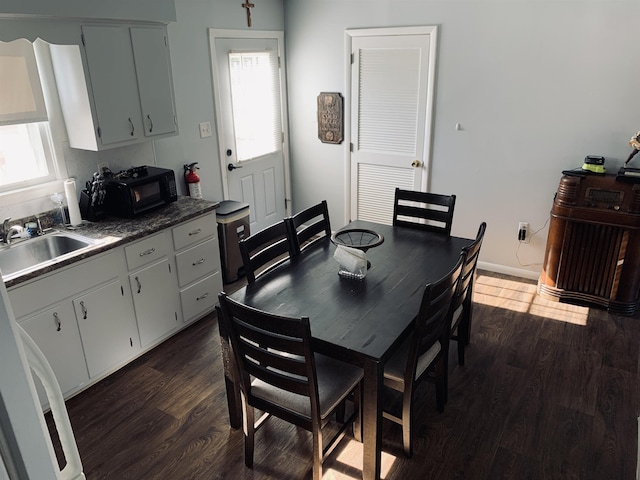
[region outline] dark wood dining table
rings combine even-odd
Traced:
[[[458,260],[462,248],[471,243],[469,239],[362,221],[354,221],[343,229],[370,229],[385,237],[382,244],[365,252],[371,264],[363,280],[344,278],[338,275],[339,265],[333,257],[336,247],[327,239],[310,248],[243,288],[230,295],[233,299],[262,310],[293,317],[309,316],[315,351],[362,367],[364,371],[363,394],[363,480],[380,479],[381,455],[382,408],[379,401],[385,363],[410,332],[426,284],[440,278],[450,271]],[[234,385],[233,369],[225,333],[222,328],[221,338],[231,426],[241,427],[241,409],[238,390]]]

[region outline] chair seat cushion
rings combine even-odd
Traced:
[[[363,369],[316,353],[315,358],[321,420],[326,419],[346,396],[350,393],[363,378]],[[294,412],[310,418],[310,401],[308,397],[288,392],[268,384],[258,379],[254,379],[252,383],[252,394],[257,397],[270,402],[276,403]]]
[[[410,337],[400,345],[392,357],[387,362],[384,371],[384,377],[391,379],[397,382],[403,382],[406,369],[410,343]],[[441,350],[441,344],[437,340],[424,354],[420,356],[417,363],[416,374],[415,379],[419,378],[425,371],[433,361]]]

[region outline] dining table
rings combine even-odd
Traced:
[[[261,310],[292,317],[309,316],[314,351],[361,367],[364,371],[362,404],[363,480],[379,480],[381,471],[382,417],[381,395],[385,363],[411,332],[426,285],[446,275],[458,261],[462,249],[474,240],[414,229],[356,220],[341,229],[372,231],[384,238],[382,243],[366,251],[369,266],[363,279],[346,278],[338,274],[340,264],[333,258],[336,247],[328,237],[260,277],[251,283],[229,295],[233,299]],[[234,365],[224,327],[219,324],[231,427],[241,427],[242,414],[238,387],[235,380]]]

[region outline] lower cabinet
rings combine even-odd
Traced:
[[[176,287],[172,277],[169,260],[165,258],[158,262],[129,275],[129,279],[140,337],[141,346],[144,348],[160,338],[165,337],[179,326],[177,310],[178,302]]]
[[[95,377],[118,366],[138,351],[138,341],[135,320],[130,309],[130,304],[126,300],[123,286],[119,280],[115,280],[88,293],[74,299],[73,304],[78,323],[90,378]]]
[[[39,347],[49,362],[55,374],[63,394],[67,394],[79,386],[85,385],[89,379],[88,372],[77,322],[72,303],[67,301],[56,305],[43,312],[28,318],[20,322],[21,326]],[[43,405],[48,403],[44,390],[40,383],[36,381],[39,397]]]
[[[215,213],[208,213],[174,227],[71,265],[15,287],[8,291],[10,301],[18,322],[33,339],[50,363],[66,398],[106,376],[192,322],[213,311],[222,285],[216,228]],[[36,379],[42,406],[49,405],[43,390]]]

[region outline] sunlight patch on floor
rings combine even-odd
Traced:
[[[473,284],[474,302],[493,307],[506,309],[521,313],[526,313],[578,325],[586,325],[589,311],[589,307],[582,307],[544,298],[537,294],[537,286],[531,283],[497,278],[478,274]]]
[[[363,444],[351,438],[343,449],[342,447],[339,453],[335,453],[337,466],[334,468],[325,467],[323,470],[323,480],[342,480],[355,479],[359,480],[362,478]],[[381,466],[380,479],[386,479],[396,459],[396,457],[383,451],[381,458]]]

